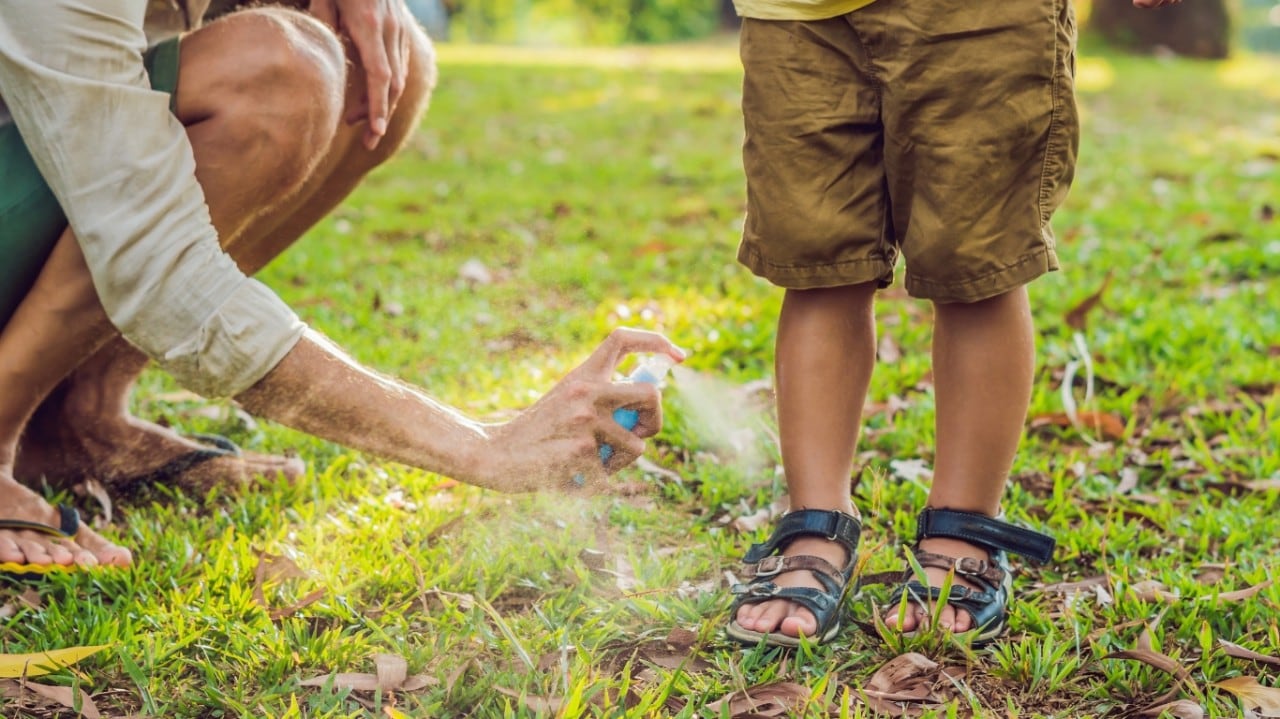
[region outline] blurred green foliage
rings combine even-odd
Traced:
[[[569,0],[466,0],[456,5],[451,27],[453,38],[475,41],[538,45],[642,43],[676,41],[707,36],[715,30],[719,21],[720,3],[716,0]]]

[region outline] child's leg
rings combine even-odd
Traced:
[[[936,304],[936,320],[933,345],[933,366],[935,383],[937,443],[934,479],[928,502],[928,507],[969,511],[994,516],[998,511],[1004,485],[1022,434],[1031,393],[1034,370],[1034,331],[1025,286],[1002,295],[974,303]],[[948,538],[934,537],[921,540],[920,550],[957,558],[989,559],[986,552],[971,544]],[[972,628],[970,614],[947,607],[938,620],[943,626],[959,633]],[[911,632],[927,614],[919,605],[903,618],[902,630]],[[930,586],[940,586],[947,572],[926,567]],[[889,611],[886,622],[896,624],[898,615]],[[958,586],[975,586],[956,576]]]
[[[781,446],[792,510],[808,509],[837,510],[857,516],[850,499],[852,463],[865,399],[875,359],[875,327],[873,309],[875,282],[843,287],[786,291],[776,339],[776,387]],[[816,634],[817,626],[813,613],[792,601],[778,600],[741,606],[736,619],[743,628],[763,633],[778,632],[791,636]],[[784,556],[817,555],[839,568],[847,563],[846,551],[838,543],[817,537],[800,537],[783,549]],[[808,571],[782,573],[773,581],[780,586],[823,588]]]

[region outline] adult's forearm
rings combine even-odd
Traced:
[[[335,443],[404,464],[432,471],[474,484],[484,484],[481,462],[486,434],[485,427],[414,388],[361,366],[329,341],[309,330],[281,362],[259,382],[237,397],[248,411]]]

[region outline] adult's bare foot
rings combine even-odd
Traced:
[[[137,489],[139,484],[166,483],[200,495],[215,486],[245,486],[261,478],[272,479],[282,476],[291,481],[304,475],[306,465],[298,458],[246,452],[232,452],[202,439],[185,437],[172,430],[124,413],[96,416],[52,409],[46,404],[31,420],[21,440],[14,474],[17,479],[28,482],[43,481],[58,488],[73,485],[88,477],[95,478],[109,488],[125,490]]]
[[[0,529],[0,563],[11,563],[19,565],[57,565],[67,567],[128,566],[133,562],[130,551],[107,540],[81,522],[74,537],[62,537],[30,530]],[[17,520],[46,526],[56,530],[61,524],[61,513],[37,494],[9,477],[0,476],[0,520]]]

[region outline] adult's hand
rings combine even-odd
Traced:
[[[309,11],[316,17],[347,37],[354,48],[364,69],[366,95],[358,105],[350,109],[345,119],[349,125],[368,120],[368,128],[363,139],[366,147],[372,150],[386,133],[390,117],[405,87],[410,55],[409,23],[413,22],[402,0],[310,0]]]
[[[588,359],[565,376],[548,393],[510,422],[489,428],[485,454],[477,459],[476,476],[467,481],[501,491],[529,491],[541,489],[575,489],[581,486],[596,487],[602,479],[628,465],[644,452],[646,438],[658,433],[662,423],[660,393],[651,383],[613,382],[615,370],[626,355],[637,352],[666,354],[676,361],[684,360],[684,353],[659,333],[622,328],[613,331]],[[627,430],[614,420],[613,411],[621,406],[638,410],[639,421],[633,430]],[[599,444],[609,443],[615,451],[607,462],[601,463]]]

